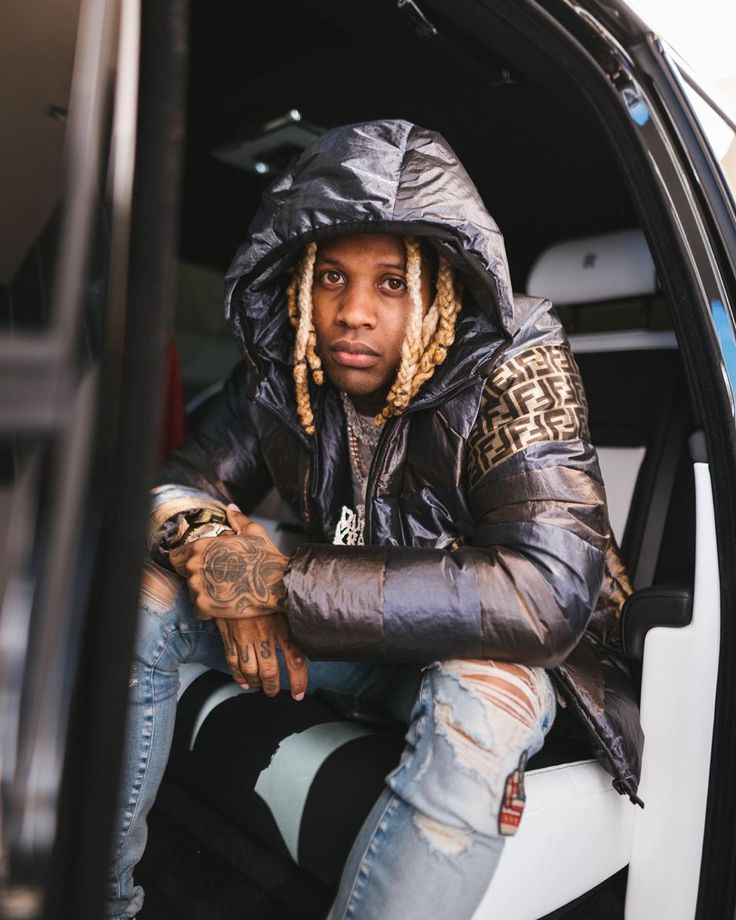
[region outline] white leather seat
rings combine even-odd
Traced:
[[[526,804],[523,819],[515,836],[508,838],[498,872],[474,916],[474,920],[535,920],[585,893],[624,867],[630,859],[636,810],[626,798],[615,791],[609,775],[592,758],[528,771],[526,778]],[[306,817],[306,804],[316,777],[332,755],[355,739],[381,730],[342,720],[317,724],[284,737],[261,770],[254,791],[271,812],[276,832],[294,860],[299,861],[298,843]],[[244,694],[234,683],[226,681],[200,698],[196,713],[190,715],[192,727],[187,746],[192,751],[207,718],[226,701]],[[182,692],[202,675],[204,668],[199,665],[184,665],[181,674]]]
[[[516,834],[507,840],[502,859],[493,881],[472,920],[536,920],[588,891],[624,867],[629,861],[635,810],[627,798],[618,794],[611,785],[611,777],[592,759],[530,771],[526,778],[527,801],[522,821]]]

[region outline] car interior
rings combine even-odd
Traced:
[[[497,31],[493,55],[432,6],[430,26],[414,13],[402,18],[391,0],[347,6],[334,0],[273,0],[259,4],[199,0],[190,5],[186,144],[171,360],[180,367],[169,382],[167,428],[184,400],[192,427],[239,358],[222,317],[223,276],[271,177],[315,136],[336,125],[379,117],[402,117],[442,132],[459,155],[504,235],[515,290],[551,298],[563,320],[587,390],[592,440],[599,452],[612,526],[636,590],[624,613],[623,644],[642,686],[642,717],[647,738],[645,778],[670,773],[668,737],[697,713],[675,713],[665,700],[678,668],[694,666],[692,659],[712,660],[719,605],[692,602],[697,578],[717,583],[717,568],[708,570],[701,542],[711,538],[712,522],[697,503],[705,449],[667,302],[631,188],[606,130],[560,64],[518,35]],[[227,676],[189,664],[182,675],[177,726],[168,771],[151,819],[149,847],[138,875],[148,894],[142,917],[215,920],[324,917],[353,838],[402,750],[403,728],[353,700],[317,696],[294,706],[286,693],[273,700],[240,690]],[[648,862],[659,847],[657,809],[679,808],[675,786],[643,782],[644,811],[617,792],[562,709],[548,742],[527,768],[527,805],[520,832],[509,841],[498,872],[475,918],[601,917],[643,919]],[[42,322],[54,230],[51,222],[1,295],[7,324],[21,326]],[[287,550],[299,543],[299,526],[273,495],[255,512]],[[89,292],[89,350],[95,352],[103,280]],[[532,874],[544,880],[535,887],[523,883]]]

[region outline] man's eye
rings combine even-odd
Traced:
[[[392,292],[403,292],[406,288],[406,284],[404,280],[396,277],[392,277],[384,280],[382,286],[386,287]]]
[[[332,286],[340,284],[342,280],[342,274],[335,270],[325,270],[319,274],[320,281],[328,286]]]

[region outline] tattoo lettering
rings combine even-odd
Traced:
[[[279,557],[269,550],[268,545],[261,537],[253,536],[246,538],[229,538],[225,541],[213,540],[203,553],[202,572],[206,592],[215,604],[242,612],[250,608],[274,607],[282,605],[284,598],[283,576],[285,567]]]
[[[269,640],[261,640],[261,656],[265,659],[270,658],[272,653],[270,647]]]

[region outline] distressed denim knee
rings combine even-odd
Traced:
[[[414,711],[401,764],[387,779],[391,789],[414,809],[413,820],[423,839],[435,850],[449,856],[470,848],[476,833],[484,837],[505,836],[516,831],[523,807],[523,773],[526,759],[540,749],[555,716],[555,695],[548,675],[543,669],[481,660],[452,660],[433,664],[426,671]]]
[[[221,642],[216,625],[211,621],[202,621],[194,618],[185,581],[171,572],[152,562],[147,562],[143,568],[139,614],[130,679],[131,702],[135,702],[136,692],[144,678],[150,682],[149,696],[158,701],[177,693],[179,665],[192,656],[192,639],[213,635],[213,649],[221,654]]]

